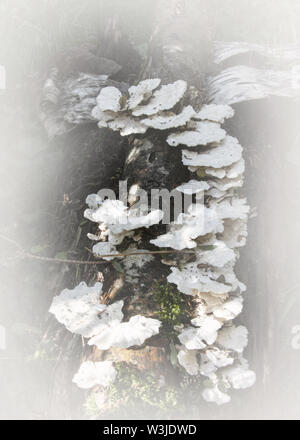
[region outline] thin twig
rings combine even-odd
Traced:
[[[1,234],[0,233],[0,238],[7,241],[16,246],[19,250],[21,254],[20,256],[24,258],[29,258],[37,260],[58,263],[72,264],[95,265],[100,265],[105,264],[111,261],[85,260],[63,259],[50,257],[46,257],[35,255],[31,253],[25,251],[20,244],[13,240]],[[123,257],[135,255],[141,255],[164,254],[193,254],[196,252],[191,251],[169,250],[167,251],[143,251],[129,252],[114,254],[105,254],[100,257],[102,258],[119,257]]]

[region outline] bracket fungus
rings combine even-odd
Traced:
[[[132,134],[142,134],[146,132],[147,130],[147,126],[142,123],[138,120],[126,115],[121,115],[116,117],[112,120],[107,122],[106,126],[114,131],[120,131],[121,136],[128,136]]]
[[[122,93],[115,87],[104,87],[100,92],[96,100],[97,101],[97,105],[101,111],[105,112],[106,111],[117,112],[121,110],[121,103]]]
[[[122,311],[123,301],[118,301],[108,306],[99,303],[99,292],[102,288],[102,284],[98,283],[93,287],[89,287],[83,282],[78,285],[75,289],[71,290],[66,289],[58,296],[54,298],[50,310],[55,315],[59,322],[63,323],[71,332],[79,334],[90,339],[88,345],[96,345],[103,350],[113,347],[127,348],[133,345],[141,345],[148,338],[158,333],[160,325],[160,321],[138,315],[132,317],[128,322],[122,323],[123,315]]]
[[[190,181],[179,186],[176,189],[181,192],[185,194],[195,194],[200,193],[210,188],[210,186],[207,182],[203,181],[194,180],[190,180]]]
[[[217,342],[224,348],[233,350],[239,353],[242,353],[248,342],[248,332],[246,327],[242,326],[235,327],[234,325],[230,327],[225,327],[221,329],[219,333]]]
[[[193,196],[197,203],[193,203],[169,225],[166,233],[151,239],[150,243],[160,248],[169,248],[177,250],[194,249],[195,255],[190,259],[180,262],[172,260],[171,272],[167,277],[168,282],[176,285],[180,293],[193,296],[190,324],[180,326],[178,338],[182,346],[176,346],[178,362],[190,375],[203,375],[209,383],[202,393],[204,400],[219,404],[230,402],[230,396],[224,392],[231,388],[238,389],[253,385],[255,376],[241,356],[247,344],[248,334],[246,327],[232,325],[232,320],[241,313],[243,304],[242,294],[246,287],[236,277],[234,267],[239,254],[238,249],[245,244],[247,235],[247,221],[249,210],[245,199],[239,197],[238,190],[242,185],[245,163],[242,154],[243,149],[236,138],[229,136],[221,125],[228,118],[234,116],[234,110],[228,105],[214,103],[205,105],[195,111],[191,105],[183,107],[183,98],[187,89],[187,82],[179,80],[161,87],[159,78],[144,80],[122,92],[114,87],[103,88],[97,98],[97,104],[91,113],[100,126],[119,131],[122,136],[147,133],[148,128],[160,131],[166,130],[165,147],[183,145],[182,162],[197,178],[177,186],[177,191]],[[59,297],[55,297],[50,310],[69,330],[89,338],[88,344],[105,351],[113,347],[126,348],[143,344],[146,340],[159,333],[161,324],[159,320],[139,315],[131,316],[128,321],[123,322],[123,300],[109,305],[100,304],[101,282],[90,288],[82,283],[72,291],[65,290]],[[104,200],[96,193],[86,198],[88,206],[83,216],[99,225],[99,235],[89,234],[90,239],[99,241],[92,248],[96,256],[111,254],[106,259],[111,259],[118,252],[116,246],[122,243],[125,237],[132,238],[136,229],[157,225],[162,219],[164,213],[160,210],[143,212],[118,200]],[[95,366],[85,365],[74,378],[79,385],[85,388],[101,381],[107,383],[114,376],[112,366],[98,366],[99,371],[111,371],[100,378]],[[121,263],[126,272],[125,280],[135,286],[139,280],[139,269],[154,257],[131,256]],[[127,249],[142,252],[132,243]],[[138,151],[133,149],[129,162]],[[138,184],[132,184],[133,192],[138,188]],[[144,135],[143,142],[151,144]]]
[[[128,108],[131,110],[135,109],[139,104],[148,99],[152,96],[152,92],[159,86],[161,81],[158,77],[154,79],[150,79],[142,81],[136,86],[132,86],[128,89],[129,95],[128,104]]]
[[[218,319],[221,320],[225,321],[229,321],[235,318],[241,313],[243,306],[243,301],[242,297],[238,296],[238,297],[231,298],[226,301],[221,305],[219,307],[215,307],[213,311],[214,316]]]
[[[203,167],[222,168],[233,164],[238,161],[242,158],[242,148],[237,139],[233,137],[227,135],[223,141],[205,152],[199,152],[184,150],[182,152],[182,160],[184,165],[189,166]]]
[[[224,123],[225,119],[232,118],[234,115],[234,109],[228,105],[226,105],[209,104],[203,106],[200,111],[196,113],[193,117],[195,119],[206,120],[215,122]]]
[[[213,249],[205,250],[197,250],[197,264],[208,265],[214,267],[224,267],[227,263],[231,262],[235,262],[236,258],[235,252],[227,246],[224,242],[219,240],[216,240],[212,242]]]
[[[124,304],[122,300],[114,303],[110,305],[100,304],[100,294],[102,290],[102,283],[97,283],[92,287],[88,287],[85,282],[82,282],[72,290],[64,289],[59,296],[54,297],[50,308],[49,312],[55,315],[56,319],[63,324],[67,329],[73,333],[79,334],[89,339],[108,326],[116,322],[120,322],[123,318],[122,308]]]
[[[196,248],[197,244],[195,240],[200,236],[205,236],[206,234],[223,232],[222,220],[218,219],[214,210],[199,204],[191,204],[187,213],[183,213],[179,215],[176,221],[171,224],[169,232],[154,239],[149,242],[159,247],[170,247],[177,250]]]
[[[116,377],[116,371],[111,361],[96,362],[86,361],[81,364],[79,369],[77,373],[73,376],[73,382],[79,387],[84,389],[88,389],[93,387],[99,385],[106,387],[113,383]]]
[[[137,345],[142,345],[145,340],[159,333],[161,322],[155,319],[149,318],[139,315],[135,315],[127,322],[119,322],[109,326],[101,332],[89,340],[88,345],[95,345],[102,350],[106,350],[112,347],[125,348]]]
[[[244,389],[253,386],[256,380],[256,375],[253,371],[248,368],[247,362],[238,365],[234,365],[223,370],[222,373],[222,379],[228,382],[232,388],[237,389]]]
[[[205,389],[202,394],[203,398],[208,402],[213,402],[217,404],[217,405],[221,405],[230,402],[231,399],[229,395],[220,391],[220,390],[216,384],[214,387],[206,388]]]
[[[122,136],[128,136],[132,134],[142,134],[146,132],[149,127],[162,130],[169,128],[175,128],[186,124],[194,114],[194,109],[190,106],[185,107],[180,114],[176,114],[169,111],[181,100],[187,88],[186,82],[181,80],[176,81],[172,84],[164,85],[157,89],[160,84],[160,79],[149,79],[140,82],[137,86],[131,86],[128,90],[128,97],[115,87],[104,87],[100,92],[96,100],[96,106],[92,111],[92,117],[98,121],[99,128],[107,127],[115,131],[119,131]]]
[[[190,119],[194,116],[195,112],[192,106],[187,106],[178,114],[171,112],[161,112],[155,115],[145,119],[142,119],[141,122],[148,127],[160,130],[165,130],[173,128],[182,127],[186,125]]]
[[[153,210],[146,214],[141,213],[140,210],[133,208],[135,207],[129,208],[121,201],[108,199],[96,206],[89,205],[89,208],[85,210],[84,215],[86,218],[94,222],[99,223],[99,227],[103,232],[103,236],[108,236],[108,240],[111,245],[120,244],[126,236],[130,235],[132,231],[143,227],[148,228],[151,226],[160,222],[163,216],[163,212],[160,210]]]
[[[213,344],[217,338],[218,334],[217,330],[221,328],[221,324],[216,320],[207,316],[202,322],[198,322],[199,327],[187,327],[179,334],[178,338],[183,345],[189,350],[197,350],[202,349],[209,345]]]
[[[226,134],[225,130],[221,128],[219,124],[214,122],[206,121],[193,121],[190,125],[191,130],[175,133],[170,134],[167,139],[167,143],[171,146],[175,147],[179,145],[183,145],[189,147],[204,146],[208,144],[221,141],[225,138]]]
[[[197,350],[188,350],[183,346],[182,346],[179,351],[177,356],[179,364],[186,370],[188,374],[193,375],[197,375],[199,371],[199,367],[197,359]]]
[[[145,115],[149,116],[157,113],[164,110],[170,110],[181,100],[185,93],[187,89],[187,83],[182,80],[178,80],[171,84],[164,85],[159,89],[155,91],[152,97],[147,104],[138,106],[132,111],[133,116],[138,116]]]
[[[92,287],[88,287],[85,282],[82,282],[72,290],[64,289],[59,296],[54,296],[49,312],[55,315],[56,319],[66,327],[70,331],[74,333],[79,334],[85,337],[91,337],[96,331],[96,329],[100,322],[98,314],[104,311],[107,307],[103,304],[100,304],[100,296],[102,289],[102,283],[97,283]]]
[[[171,273],[167,278],[168,282],[175,284],[180,292],[189,295],[196,296],[200,293],[211,293],[215,295],[227,295],[232,289],[232,287],[228,285],[221,282],[216,281],[212,279],[207,275],[203,274],[198,268],[196,263],[190,263],[180,270],[175,267],[171,267]]]

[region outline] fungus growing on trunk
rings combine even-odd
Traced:
[[[135,315],[127,322],[116,322],[109,326],[101,332],[89,340],[88,345],[95,345],[102,350],[106,350],[112,347],[125,348],[137,345],[142,345],[145,341],[147,339],[159,333],[161,322],[155,319],[149,318],[139,315]]]
[[[160,79],[149,79],[129,88],[127,94],[113,87],[102,89],[97,99],[97,104],[92,115],[99,121],[98,126],[120,131],[120,135],[143,134],[150,128],[164,135],[163,130],[168,130],[162,142],[163,149],[173,146],[193,147],[182,151],[182,161],[197,177],[174,187],[184,194],[195,195],[197,203],[191,203],[187,210],[181,213],[168,225],[166,233],[159,235],[155,232],[149,243],[160,248],[169,248],[177,250],[195,249],[192,259],[174,261],[166,280],[176,286],[179,294],[191,295],[194,306],[190,313],[190,322],[173,326],[181,346],[172,343],[180,365],[191,375],[199,374],[207,377],[209,383],[203,392],[203,399],[221,404],[231,401],[229,396],[223,392],[223,388],[243,388],[254,383],[255,375],[241,359],[241,354],[247,344],[247,329],[242,326],[235,327],[231,321],[242,312],[244,284],[238,280],[234,272],[234,265],[239,255],[237,249],[245,244],[249,209],[244,198],[239,198],[237,190],[243,183],[244,161],[242,157],[243,149],[236,138],[229,136],[220,124],[234,115],[233,109],[227,105],[205,104],[196,112],[192,106],[177,105],[184,97],[187,87],[186,82],[181,80],[159,87]],[[118,200],[104,200],[97,194],[88,195],[85,217],[99,225],[99,235],[89,234],[90,238],[99,242],[93,246],[93,251],[98,257],[109,254],[106,260],[113,259],[125,237],[132,238],[136,229],[149,228],[159,224],[163,216],[162,210],[140,212],[134,205],[140,185],[136,180],[130,189],[130,208]],[[88,343],[102,350],[140,346],[148,339],[158,334],[162,323],[156,319],[140,315],[131,316],[128,321],[123,322],[122,300],[107,306],[99,305],[102,313],[98,316],[94,303],[86,309],[89,324]],[[126,256],[120,264],[125,273],[124,278],[132,287],[135,294],[131,299],[131,310],[137,294],[138,271],[154,257]],[[136,136],[127,159],[128,166],[139,153],[139,144],[145,154],[152,149],[152,143],[143,135],[141,140]],[[128,251],[141,252],[134,242],[127,247]],[[72,313],[66,325],[78,331],[78,323],[71,325]],[[62,323],[67,320],[57,314]],[[204,196],[200,204],[201,192]]]
[[[113,383],[116,377],[116,371],[111,361],[96,362],[86,361],[81,364],[79,369],[77,373],[73,376],[73,382],[79,387],[84,389],[88,389],[93,387],[99,385],[106,387]]]
[[[175,147],[181,145],[189,147],[204,146],[208,144],[216,142],[217,143],[221,141],[225,138],[226,132],[222,129],[218,123],[207,121],[192,121],[189,125],[190,131],[186,131],[175,133],[170,134],[167,139],[167,143],[171,146]]]

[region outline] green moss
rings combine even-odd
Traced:
[[[94,419],[99,417],[100,411],[97,405],[95,396],[94,392],[91,392],[86,399],[84,406],[85,413],[88,418]]]
[[[181,324],[185,315],[186,308],[186,304],[185,300],[180,292],[174,287],[170,283],[162,284],[157,283],[155,287],[155,299],[159,305],[159,309],[157,313],[159,318],[162,322],[166,330],[171,330],[176,325]]]
[[[110,404],[114,407],[124,406],[130,411],[130,407],[139,408],[142,410],[148,407],[156,408],[162,410],[166,410],[176,406],[177,404],[177,392],[174,388],[160,384],[154,374],[148,371],[141,371],[134,367],[121,364],[117,366],[118,373],[116,381],[110,386],[109,395]]]

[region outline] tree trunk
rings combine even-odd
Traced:
[[[195,10],[200,9],[205,18],[205,11],[199,3],[174,0],[168,1],[163,0],[158,3],[156,25],[150,42],[147,61],[142,67],[139,77],[141,79],[160,77],[164,85],[179,79],[187,81],[189,89],[183,105],[192,105],[197,111],[206,101],[205,86],[209,63],[210,43],[208,28],[203,26],[196,32],[190,32],[191,27],[196,31],[197,27],[193,27],[195,20]],[[127,154],[121,179],[127,182],[129,194],[131,188],[142,188],[150,194],[152,188],[160,189],[165,188],[171,191],[183,182],[188,181],[191,174],[182,163],[180,150],[170,148],[167,144],[165,134],[160,135],[154,130],[148,130],[147,134],[142,136],[130,136],[128,143]],[[137,280],[132,281],[110,265],[104,279],[104,295],[107,301],[125,299],[125,319],[138,313],[150,317],[159,317],[160,305],[156,299],[158,285],[166,285],[166,278],[169,272],[168,266],[161,263],[173,259],[177,256],[167,257],[163,255],[154,258],[139,270]],[[179,374],[170,361],[174,345],[173,338],[167,330],[145,341],[144,345],[135,349],[112,349],[102,352],[94,347],[92,360],[111,360],[124,363],[144,372],[142,381],[146,381],[145,376],[150,374],[154,376],[155,383],[164,382],[163,391],[176,388],[181,381]],[[166,232],[163,225],[142,230],[136,248],[147,250],[155,250],[154,246],[149,243],[149,239]],[[191,300],[184,299],[190,311],[186,316],[186,323],[193,309]],[[132,196],[130,200],[130,206],[138,202],[138,196]],[[180,255],[181,261],[185,257]]]

